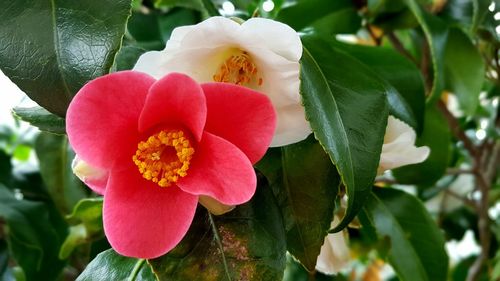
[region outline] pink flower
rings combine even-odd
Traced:
[[[104,186],[92,185],[93,190],[104,195],[103,219],[106,236],[114,249],[122,255],[141,258],[153,258],[163,255],[177,245],[187,231],[192,221],[199,197],[214,199],[225,205],[237,205],[248,201],[254,194],[256,187],[256,177],[252,165],[263,156],[273,137],[276,119],[272,104],[266,96],[250,89],[230,84],[216,83],[198,84],[187,76],[175,72],[157,81],[149,75],[139,72],[125,71],[107,75],[94,80],[85,85],[74,98],[67,111],[67,130],[70,143],[82,161],[109,174],[109,179],[101,181]]]

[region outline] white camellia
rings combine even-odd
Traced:
[[[427,146],[417,147],[415,146],[416,134],[414,130],[408,125],[402,121],[392,116],[389,116],[383,143],[378,170],[379,175],[385,171],[410,164],[414,164],[422,162],[430,155],[430,150]]]
[[[384,139],[378,170],[378,175],[388,170],[407,165],[423,162],[430,155],[430,150],[427,146],[419,147],[415,147],[416,134],[414,130],[408,125],[402,121],[392,116],[389,116]],[[345,230],[337,233],[328,234],[325,238],[320,254],[318,257],[316,267],[317,270],[326,274],[336,274],[348,264],[350,259]],[[335,215],[332,226],[338,225],[338,219]]]
[[[222,17],[212,17],[196,25],[184,26],[174,29],[163,51],[153,51],[147,52],[141,56],[133,69],[144,72],[158,79],[171,72],[179,72],[187,74],[199,82],[220,82],[233,83],[254,89],[267,95],[271,100],[277,112],[277,127],[271,146],[281,146],[297,142],[304,139],[311,133],[311,129],[306,119],[299,92],[300,81],[299,76],[300,69],[299,60],[302,55],[302,46],[298,33],[284,23],[262,18],[252,18],[240,24],[234,20]]]

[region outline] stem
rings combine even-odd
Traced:
[[[135,265],[132,271],[128,281],[135,281],[143,265],[146,260],[144,259],[140,259]]]
[[[404,48],[404,46],[399,39],[394,33],[395,32],[390,32],[386,34],[389,40],[395,49],[401,54],[407,58],[415,64],[418,65],[418,63],[414,57]]]
[[[211,213],[207,211],[210,223],[214,236],[214,237],[221,252],[222,259],[225,272],[226,272],[226,276],[229,281],[231,281],[232,280],[230,274],[229,275],[229,270],[226,259],[223,247],[220,236],[216,227],[213,217]]]

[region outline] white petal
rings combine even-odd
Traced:
[[[309,122],[306,121],[305,116],[304,108],[300,104],[296,104],[283,107],[277,108],[277,124],[275,134],[272,141],[270,146],[273,147],[282,146],[294,143],[305,139],[312,131]]]
[[[107,183],[109,175],[108,171],[91,165],[86,162],[78,157],[76,154],[72,162],[72,171],[77,177],[94,191],[102,195]]]
[[[342,270],[348,265],[351,258],[346,238],[346,234],[342,230],[341,232],[328,234],[325,238],[324,243],[321,248],[320,254],[318,257],[316,265],[316,270],[326,274],[335,274]],[[339,220],[336,215],[332,223],[332,227],[339,223]]]
[[[262,18],[251,18],[242,24],[242,29],[246,32],[253,35],[259,45],[264,44],[271,50],[279,55],[284,57],[291,61],[298,62],[302,55],[302,45],[298,33],[287,25],[273,20]]]
[[[416,135],[413,129],[405,123],[391,116],[389,116],[385,137],[379,164],[378,172],[379,174],[386,170],[392,169],[403,166],[423,162],[430,155],[430,150],[427,146],[420,147],[416,147],[415,144]]]
[[[161,78],[164,74],[164,56],[162,52],[158,51],[150,51],[141,55],[132,70],[143,72],[148,74],[152,76],[157,79]]]
[[[209,196],[204,195],[200,195],[199,198],[199,203],[205,207],[209,212],[215,215],[221,215],[226,213],[229,212],[235,208],[235,206],[227,205],[224,204]]]

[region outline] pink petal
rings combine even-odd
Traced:
[[[180,188],[186,192],[197,195],[207,195],[227,205],[235,205],[245,203],[252,197],[255,192],[256,186],[256,176],[251,163],[244,153],[231,143],[217,136],[205,132],[200,143],[196,149],[194,157],[186,176],[180,179],[177,184]]]
[[[77,94],[73,99],[67,111],[66,126],[69,141],[77,154],[85,161],[97,167],[104,168],[111,168],[116,160],[125,157],[131,157],[137,144],[137,127],[139,116],[144,104],[148,90],[155,80],[151,77],[140,72],[124,71],[103,76],[87,83]]]
[[[198,197],[182,191],[177,186],[160,187],[156,184],[142,178],[136,168],[130,166],[129,168],[111,172],[110,179],[104,197],[103,217],[105,234],[113,248],[122,255],[139,258],[155,258],[168,252],[178,244],[187,232],[194,216],[198,200]]]
[[[201,85],[206,96],[208,113],[205,130],[209,132],[225,139],[232,143],[245,153],[253,164],[262,158],[270,144],[274,134],[276,126],[276,114],[272,105],[268,97],[258,92],[236,85],[224,83],[207,83]]]
[[[152,86],[139,120],[139,130],[143,132],[159,125],[180,125],[190,130],[192,134],[198,142],[201,138],[206,119],[206,106],[205,97],[201,88],[195,81],[188,76],[178,73],[171,73],[158,81]]]

